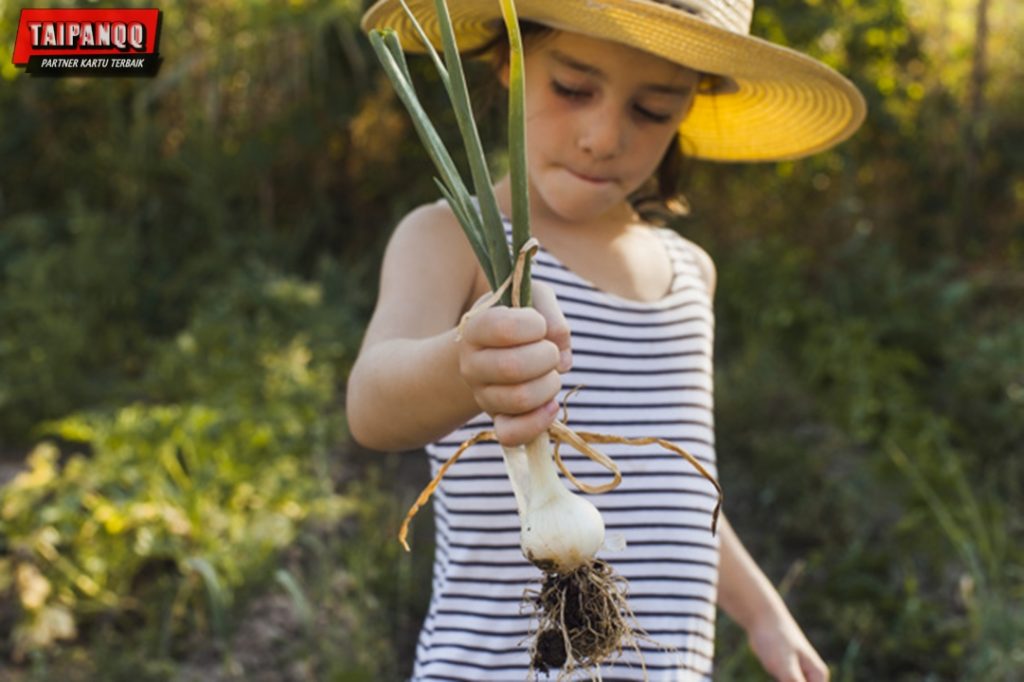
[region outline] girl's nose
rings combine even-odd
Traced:
[[[612,158],[618,155],[624,149],[626,132],[618,115],[604,107],[592,110],[582,123],[578,139],[579,148],[584,152],[596,160],[603,160]]]

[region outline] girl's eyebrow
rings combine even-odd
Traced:
[[[551,58],[563,65],[594,77],[602,81],[607,81],[608,77],[602,70],[595,66],[581,62],[559,50],[553,49],[548,52]],[[641,89],[652,91],[661,94],[684,96],[688,95],[692,88],[688,86],[676,86],[657,83],[648,83],[641,85]]]

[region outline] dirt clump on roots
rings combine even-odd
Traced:
[[[616,574],[606,561],[595,560],[568,573],[546,572],[539,592],[528,591],[527,596],[538,621],[535,637],[530,647],[531,665],[534,671],[547,674],[551,671],[560,671],[559,680],[577,669],[593,669],[621,654],[625,645],[639,650],[634,632],[636,622],[626,600],[627,584],[624,578]]]

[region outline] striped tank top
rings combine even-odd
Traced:
[[[569,427],[627,437],[660,437],[688,450],[716,477],[712,391],[713,310],[694,246],[669,229],[656,228],[672,261],[674,276],[670,291],[658,301],[645,304],[598,290],[541,247],[533,260],[532,277],[552,287],[571,329],[573,368],[562,376],[563,395],[575,385],[584,385],[569,403]],[[498,443],[483,442],[466,451],[444,479],[432,498],[437,531],[430,606],[418,640],[413,680],[522,681],[529,677],[528,635],[534,623],[523,600],[524,587],[538,588],[542,573],[521,555],[517,508]],[[712,678],[719,543],[709,530],[717,497],[713,486],[682,458],[657,446],[599,445],[620,466],[622,484],[608,493],[586,496],[603,513],[607,538],[624,537],[626,549],[597,553],[629,581],[629,604],[651,641],[639,641],[649,681],[705,682]],[[487,414],[480,414],[443,439],[426,447],[434,475],[463,441],[494,426]],[[583,482],[600,485],[609,479],[608,471],[565,445],[560,449],[566,465]],[[637,651],[626,649],[621,657],[600,667],[602,680],[640,680],[644,676]],[[591,679],[581,671],[574,679]]]

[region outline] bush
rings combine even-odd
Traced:
[[[908,269],[884,243],[856,238],[824,259],[802,257],[782,240],[768,238],[743,244],[721,267],[720,331],[724,333],[718,364],[718,429],[727,512],[759,562],[785,593],[791,608],[825,658],[838,667],[836,679],[921,679],[1008,680],[1022,668],[1024,575],[1020,574],[1024,499],[1019,473],[1019,421],[1009,416],[1020,411],[1022,325],[1007,314],[992,320],[993,304],[982,305],[985,288],[940,260],[928,268]],[[723,680],[759,679],[758,668],[735,625],[722,619],[719,674]]]
[[[15,660],[102,624],[160,624],[156,644],[165,651],[188,625],[225,637],[225,615],[235,591],[266,572],[277,552],[291,544],[305,521],[335,522],[346,509],[345,499],[334,492],[328,465],[328,449],[339,440],[342,427],[337,392],[342,364],[351,350],[343,330],[347,320],[344,308],[326,306],[321,285],[279,275],[256,261],[201,297],[187,329],[158,349],[142,384],[158,404],[138,402],[111,410],[83,411],[46,424],[40,430],[71,446],[74,453],[64,461],[53,441],[39,444],[28,458],[29,468],[0,491],[0,537],[5,538],[0,563],[0,590],[17,609],[4,615],[16,621],[9,644]]]

